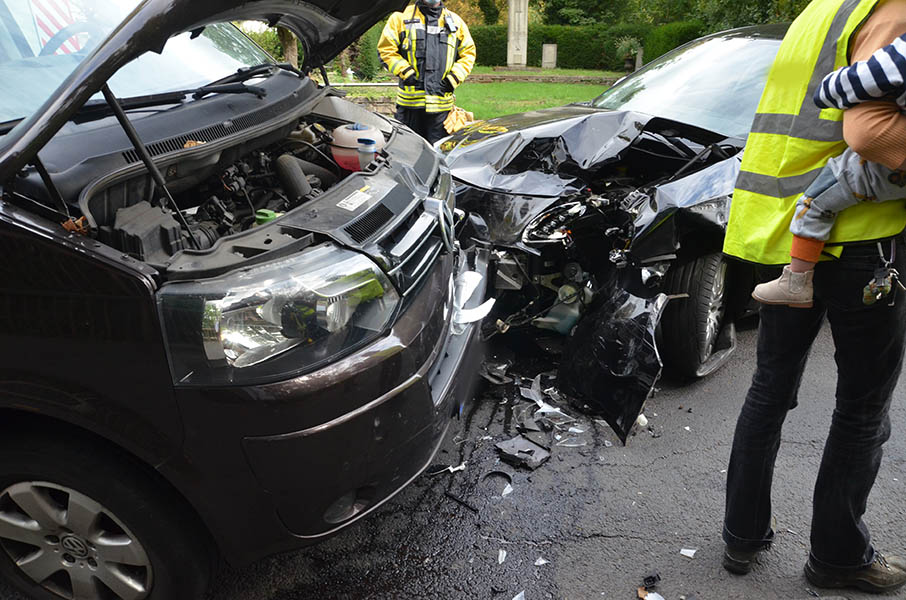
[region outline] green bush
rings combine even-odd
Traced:
[[[469,28],[476,46],[477,56],[476,61],[477,65],[492,66],[507,65],[507,25],[476,25]]]
[[[621,24],[612,26],[602,25],[578,26],[554,25],[530,25],[528,33],[528,47],[527,60],[528,66],[541,66],[542,44],[553,43],[558,44],[558,67],[576,69],[623,70],[623,56],[618,56],[616,48],[618,39],[629,37],[643,40],[653,27],[646,24]],[[470,28],[477,47],[478,64],[488,66],[501,66],[507,64],[507,27],[502,25],[486,26],[477,25]]]
[[[682,45],[703,35],[705,31],[705,25],[699,21],[683,21],[661,25],[652,29],[644,40],[644,62],[649,62]]]
[[[381,68],[381,63],[377,51],[377,45],[385,23],[381,22],[372,27],[353,44],[353,50],[352,67],[357,78],[367,81],[373,80]]]

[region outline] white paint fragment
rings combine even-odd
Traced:
[[[683,548],[680,552],[680,554],[686,557],[691,559],[694,558],[695,554],[697,553],[697,549]]]
[[[535,561],[534,565],[537,566],[542,566],[549,563],[550,562],[542,557],[540,557]]]
[[[525,593],[526,592],[522,591],[513,598],[513,600],[525,600]]]
[[[507,551],[503,549],[499,549],[498,554],[498,564],[503,564],[506,559],[507,555]]]
[[[502,493],[502,497],[505,497],[510,494],[514,491],[514,489],[512,485],[508,483],[504,489]]]

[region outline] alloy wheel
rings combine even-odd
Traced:
[[[68,600],[142,600],[149,595],[152,583],[152,568],[147,554],[139,541],[112,512],[88,496],[67,487],[45,482],[21,482],[9,486],[0,493],[0,546],[25,576],[51,593]]]
[[[725,311],[725,287],[727,268],[727,262],[722,260],[713,280],[710,291],[704,343],[702,350],[703,352],[702,359],[706,360],[713,354],[715,345],[718,338]]]

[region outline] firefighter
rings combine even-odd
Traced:
[[[447,135],[444,122],[454,105],[454,91],[470,73],[476,58],[475,45],[467,26],[458,15],[445,8],[440,0],[419,0],[402,11],[391,14],[378,43],[378,52],[383,65],[400,80],[397,98],[396,118],[432,143]]]

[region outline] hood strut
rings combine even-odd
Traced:
[[[193,231],[189,228],[188,224],[166,185],[164,178],[155,164],[150,154],[119,103],[106,83],[101,89],[102,94],[109,105],[115,116],[157,185],[161,188],[172,210],[189,236],[195,249],[202,249]]]

